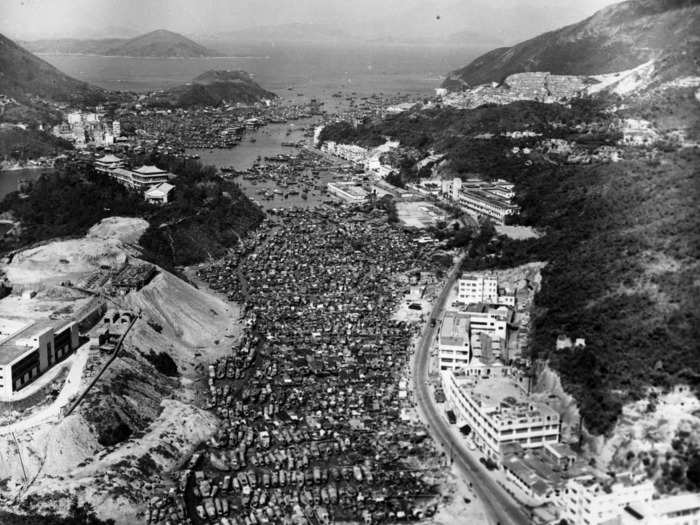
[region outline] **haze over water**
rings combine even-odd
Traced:
[[[337,90],[354,91],[361,95],[376,93],[409,93],[430,94],[440,84],[446,73],[463,65],[485,50],[477,47],[419,46],[400,45],[366,46],[356,45],[339,47],[324,45],[281,44],[277,46],[262,45],[241,47],[239,57],[215,58],[168,59],[62,55],[42,55],[43,58],[67,74],[108,89],[130,91],[145,91],[163,89],[187,82],[204,72],[213,69],[244,70],[252,74],[263,87],[284,96],[288,87],[293,87],[308,96],[325,98]]]

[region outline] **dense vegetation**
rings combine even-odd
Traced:
[[[696,150],[664,146],[653,155],[643,148],[626,148],[622,163],[565,164],[555,157],[535,153],[526,157],[511,154],[512,146],[533,146],[540,138],[527,137],[515,139],[497,135],[505,131],[530,130],[549,138],[562,138],[588,149],[616,142],[619,134],[610,127],[610,116],[601,111],[613,100],[583,99],[567,107],[526,102],[461,111],[445,109],[409,112],[355,127],[335,123],[323,132],[326,138],[372,146],[378,137],[390,136],[408,147],[445,153],[450,172],[465,178],[477,173],[514,182],[521,213],[519,221],[547,234],[539,239],[516,241],[464,233],[450,242],[469,243],[469,258],[465,261],[464,270],[511,266],[537,260],[550,262],[543,271],[542,291],[536,296],[536,314],[530,351],[533,357],[548,359],[561,375],[565,388],[578,399],[586,427],[596,435],[610,430],[625,403],[642,395],[646,385],[668,386],[683,381],[700,388],[700,354],[696,343],[700,338],[700,297],[697,278],[700,267],[700,218],[696,212],[700,193],[697,171],[700,155]],[[673,111],[695,103],[691,90],[671,95],[667,91],[635,105],[623,116],[640,117],[639,111],[653,111],[655,123],[663,129],[688,127],[693,138],[699,125],[689,117],[698,111]],[[555,341],[560,334],[586,339],[586,349],[555,352]]]
[[[683,381],[700,388],[700,355],[696,350],[700,334],[700,299],[697,288],[700,253],[700,219],[696,212],[699,186],[696,171],[700,154],[691,149],[666,154],[664,165],[638,157],[610,165],[548,167],[540,165],[511,174],[523,209],[521,220],[547,232],[545,238],[515,242],[502,238],[471,252],[464,269],[512,266],[534,260],[550,261],[543,271],[542,291],[535,298],[540,315],[535,320],[531,351],[534,357],[547,358],[560,373],[566,388],[578,399],[587,428],[597,434],[611,429],[624,402],[638,398],[646,385],[668,386]],[[554,351],[555,340],[559,334],[585,338],[587,345],[583,350]]]
[[[24,130],[20,128],[12,128],[0,130],[0,159],[23,160],[36,158],[42,156],[54,156],[66,150],[73,149],[72,144],[65,140],[54,136],[42,131],[31,129]]]
[[[147,219],[150,225],[140,241],[145,257],[167,268],[197,262],[220,255],[237,242],[239,238],[261,221],[263,214],[242,192],[236,184],[222,179],[216,175],[214,168],[204,167],[196,161],[185,161],[157,155],[148,155],[138,159],[136,163],[154,163],[178,175],[172,182],[176,187],[172,203],[162,207],[148,205],[139,193],[130,191],[106,176],[95,172],[91,167],[73,165],[56,173],[44,175],[31,185],[25,198],[14,191],[0,203],[0,212],[11,211],[22,226],[19,235],[0,240],[0,249],[6,251],[53,238],[84,235],[91,226],[108,216],[137,216]]]
[[[150,225],[140,241],[150,258],[168,267],[191,264],[220,256],[229,248],[236,244],[239,238],[258,225],[263,217],[263,212],[248,199],[236,183],[222,179],[213,167],[204,167],[196,161],[154,155],[142,160],[146,163],[154,163],[178,175],[172,182],[176,187],[174,198],[169,205],[155,210],[148,218]]]
[[[59,170],[55,173],[44,175],[32,183],[27,192],[26,198],[16,192],[10,193],[0,203],[0,212],[11,211],[15,217],[22,225],[20,234],[15,237],[5,238],[0,241],[0,249],[5,251],[52,238],[84,235],[91,226],[108,216],[135,216],[145,214],[149,209],[144,200],[113,180],[95,172],[91,168],[83,167],[77,169],[73,167]]]
[[[275,94],[264,89],[258,84],[253,79],[249,74],[243,71],[224,71],[212,70],[204,73],[185,85],[175,87],[153,95],[146,101],[150,105],[156,107],[186,108],[196,106],[218,106],[225,102],[232,103],[253,104],[259,102],[263,99],[272,99],[277,98]]]
[[[613,99],[578,99],[568,107],[557,104],[547,104],[531,101],[522,101],[503,106],[484,106],[471,110],[458,110],[440,107],[426,110],[414,110],[390,116],[381,121],[364,123],[355,127],[346,122],[331,123],[325,127],[318,138],[322,141],[331,141],[356,144],[370,148],[384,143],[387,137],[398,140],[403,147],[422,152],[426,155],[430,149],[444,153],[452,171],[457,174],[486,173],[493,178],[508,178],[512,172],[521,168],[522,160],[509,152],[515,146],[526,147],[532,145],[537,138],[525,138],[513,139],[498,134],[514,130],[525,130],[555,138],[566,138],[579,141],[584,147],[591,149],[616,142],[620,134],[609,128],[609,118],[601,112]],[[586,131],[573,131],[576,125],[585,122],[590,123]],[[491,134],[492,138],[479,138]],[[408,172],[402,169],[405,178]]]

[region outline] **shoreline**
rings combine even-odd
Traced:
[[[270,56],[194,56],[190,57],[168,56],[156,56],[112,55],[108,55],[93,53],[71,53],[49,52],[34,52],[35,55],[40,56],[57,56],[80,57],[120,58],[144,59],[175,60],[211,60],[224,59],[228,60],[235,59],[270,59]]]

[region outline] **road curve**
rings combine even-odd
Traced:
[[[461,440],[456,439],[439,413],[439,409],[434,402],[430,394],[427,378],[430,358],[430,349],[437,327],[428,322],[419,341],[413,363],[413,386],[419,411],[427,422],[429,431],[433,438],[442,443],[446,450],[450,450],[454,462],[462,476],[473,482],[472,487],[484,503],[493,520],[501,525],[512,524],[528,524],[529,520],[524,511],[496,482],[469,452]],[[444,309],[450,291],[456,280],[463,257],[461,257],[450,273],[446,284],[433,308],[431,318],[439,319]]]

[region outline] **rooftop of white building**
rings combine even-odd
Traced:
[[[469,331],[469,315],[455,311],[449,311],[445,313],[440,330],[440,343],[445,345],[462,346],[468,341]]]
[[[515,376],[505,376],[497,370],[504,368],[503,364],[497,360],[490,364],[482,362],[482,366],[490,366],[494,368],[494,373],[487,376],[465,376],[455,375],[461,389],[487,412],[493,413],[493,416],[507,420],[515,420],[519,418],[540,416],[554,418],[558,418],[556,411],[546,405],[534,401],[530,399],[525,389],[527,381],[525,377]],[[479,361],[476,357],[474,361]]]

